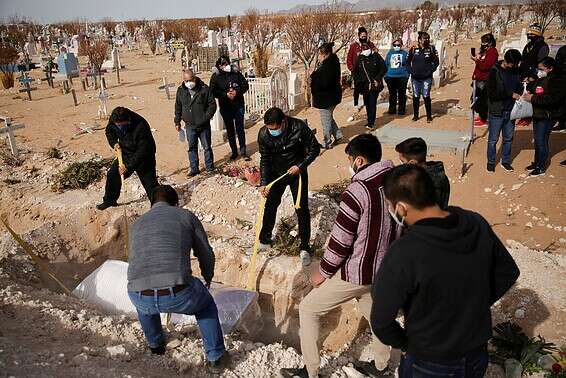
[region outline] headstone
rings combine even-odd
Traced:
[[[57,61],[58,66],[59,70],[59,74],[67,78],[79,77],[79,64],[77,59],[75,55],[70,52],[62,53],[58,56]]]
[[[35,41],[32,40],[25,43],[24,49],[29,57],[35,56],[37,52],[36,49]]]
[[[212,145],[216,145],[224,143],[226,135],[225,134],[225,125],[222,117],[220,113],[220,108],[218,105],[218,99],[217,102],[217,110],[214,115],[211,121],[212,141]]]
[[[109,60],[105,60],[102,66],[102,69],[109,71],[118,70],[116,69],[122,68],[120,61],[119,53],[117,48],[113,48]]]
[[[107,106],[108,93],[103,85],[101,85],[100,91],[98,97],[100,103],[99,105],[98,112],[98,116],[101,120],[108,117]]]
[[[73,35],[73,36],[71,39],[69,48],[69,52],[71,52],[77,56],[78,56],[79,48],[79,35]]]
[[[16,140],[14,134],[14,130],[25,128],[25,124],[12,124],[11,118],[2,116],[0,116],[0,120],[4,122],[5,127],[0,128],[0,135],[7,134],[7,140],[11,150],[11,153],[16,157],[18,156],[18,152],[16,144]]]
[[[215,48],[218,47],[217,35],[216,31],[212,30],[209,30],[208,33],[207,47],[211,47]]]
[[[445,51],[443,43],[443,40],[437,40],[435,46],[438,54],[439,60],[439,64],[437,69],[433,74],[434,84],[437,89],[441,86],[441,82],[442,80],[445,67]]]

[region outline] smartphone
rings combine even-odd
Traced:
[[[471,56],[475,57],[476,55],[476,49],[477,48],[473,47],[471,49]]]

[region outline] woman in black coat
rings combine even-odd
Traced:
[[[367,123],[366,128],[373,130],[375,126],[376,113],[379,94],[384,88],[382,80],[386,73],[387,69],[384,61],[377,50],[372,50],[368,44],[363,44],[361,52],[357,60],[353,70],[353,78],[355,87],[363,96],[367,114]]]
[[[320,110],[321,123],[323,128],[323,148],[328,149],[342,138],[342,133],[333,117],[333,112],[335,108],[342,100],[341,78],[341,71],[339,59],[332,50],[334,43],[325,43],[319,49],[319,64],[315,71],[310,75],[311,83],[311,89],[313,106]]]

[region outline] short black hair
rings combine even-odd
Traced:
[[[521,63],[522,59],[522,55],[520,51],[516,49],[511,49],[507,51],[506,51],[504,55],[504,59],[506,63],[512,64],[516,67]]]
[[[384,175],[383,181],[385,197],[394,205],[402,201],[419,210],[436,205],[437,203],[436,191],[432,179],[425,169],[417,165],[409,164],[403,164],[393,168]]]
[[[266,125],[270,125],[274,124],[281,125],[286,116],[285,115],[281,108],[276,107],[272,107],[265,112],[264,117],[264,124]]]
[[[556,66],[556,62],[554,58],[547,56],[539,61],[539,64],[541,64],[545,66],[547,68],[553,68],[553,70]]]
[[[177,206],[179,202],[179,198],[177,192],[172,186],[168,185],[160,185],[153,189],[152,194],[152,199],[151,203],[153,204],[157,202],[165,202],[172,206]]]
[[[346,154],[353,157],[354,159],[361,156],[367,159],[370,164],[381,161],[382,155],[382,150],[381,145],[377,137],[371,134],[360,134],[351,140],[347,145],[345,149]]]
[[[366,33],[366,34],[368,33],[366,28],[364,26],[360,26],[358,29],[358,36],[362,34],[362,33]]]
[[[493,34],[491,33],[487,33],[481,36],[481,42],[490,43],[492,47],[496,47],[496,40]]]
[[[119,107],[114,108],[109,119],[109,121],[113,123],[120,122],[127,122],[131,120],[131,111],[127,108],[119,106]]]
[[[429,37],[430,39],[430,36],[428,32],[423,31],[419,31],[418,34],[418,39],[421,39],[425,37]]]
[[[334,42],[326,42],[322,44],[321,45],[318,50],[326,55],[332,54],[334,45]]]
[[[221,55],[217,60],[215,66],[218,68],[223,65],[228,64],[232,63],[231,62],[229,57],[225,55]]]
[[[423,163],[426,161],[427,149],[427,145],[424,139],[417,137],[413,137],[407,139],[396,145],[395,151],[401,154],[409,160],[415,160],[419,163]]]

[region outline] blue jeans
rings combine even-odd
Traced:
[[[190,172],[199,172],[199,166],[198,145],[199,139],[204,152],[205,164],[206,170],[210,171],[214,169],[214,161],[211,143],[211,130],[209,126],[203,129],[198,131],[192,128],[187,128],[188,152],[190,167]]]
[[[504,164],[511,164],[511,151],[515,125],[510,119],[510,111],[503,111],[501,116],[488,115],[488,133],[487,156],[488,164],[495,164],[496,154],[496,148],[500,133],[502,134],[502,153],[501,162]]]
[[[246,155],[246,141],[244,123],[244,116],[245,110],[243,107],[235,110],[229,109],[219,109],[224,122],[229,143],[231,149],[232,155],[237,156],[238,154],[238,150],[236,142],[236,135],[238,140],[240,155]]]
[[[216,305],[208,290],[199,279],[192,277],[186,288],[175,294],[172,290],[170,295],[160,296],[145,296],[137,292],[128,292],[131,301],[137,309],[139,320],[149,346],[155,348],[165,343],[165,336],[161,324],[160,313],[173,313],[195,315],[199,327],[208,361],[217,361],[225,352],[224,342]]]
[[[375,125],[377,105],[377,103],[379,92],[377,91],[368,91],[368,93],[363,95],[364,103],[366,109],[368,125],[372,127]]]
[[[399,378],[423,378],[442,377],[465,378],[483,378],[487,369],[489,358],[487,351],[485,351],[455,360],[441,363],[428,361],[417,358],[413,354],[408,353],[401,358],[401,363],[399,369]]]
[[[411,80],[412,84],[413,92],[413,97],[419,98],[422,95],[423,98],[430,97],[430,92],[432,84],[432,78],[424,79],[425,80],[420,80],[412,78]]]
[[[534,139],[535,155],[534,162],[537,168],[541,170],[545,170],[547,161],[549,157],[549,139],[552,127],[555,122],[549,119],[533,119],[533,129]]]
[[[331,143],[331,137],[333,136],[335,140],[341,139],[343,135],[333,117],[333,112],[336,106],[332,106],[325,109],[319,109],[322,127],[323,127],[323,140],[324,146],[328,147]]]

